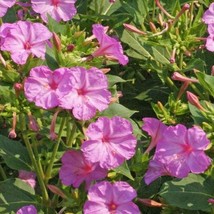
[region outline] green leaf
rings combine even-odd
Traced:
[[[131,117],[133,114],[137,112],[138,111],[131,110],[118,103],[114,103],[110,105],[108,109],[107,109],[101,113],[101,116],[109,116],[107,117],[119,116],[127,118]]]
[[[118,76],[114,75],[107,74],[109,75],[107,75],[109,86],[110,87],[111,87],[117,83],[121,82],[125,82],[127,81]]]
[[[214,197],[213,180],[212,180],[201,175],[189,174],[189,176],[181,180],[177,180],[164,183],[161,190],[159,194],[162,196],[169,205],[185,209],[192,210],[200,210],[210,212],[211,210],[211,206],[208,202],[208,199]]]
[[[0,157],[1,155],[8,167],[9,167],[16,170],[20,170],[22,169],[27,170],[31,170],[31,168],[30,163],[31,163],[27,150],[20,142],[12,140],[4,136],[0,135]]]
[[[143,56],[147,58],[151,58],[152,57],[148,51],[144,48],[139,40],[138,36],[134,35],[134,33],[129,32],[126,30],[124,30],[122,35],[121,40],[122,41],[127,44],[132,48],[138,53]]]
[[[124,163],[124,164],[112,170],[115,172],[119,174],[121,174],[125,176],[131,180],[135,181],[134,180],[134,179],[131,174],[130,171],[129,167],[128,166],[127,162]]]
[[[201,86],[205,88],[210,94],[210,95],[214,97],[214,76],[208,75],[201,72],[197,72],[196,75],[197,76],[199,81],[201,84]]]
[[[31,204],[36,205],[37,203],[35,194],[34,189],[29,186],[31,185],[26,184],[26,183],[19,179],[8,179],[0,183],[0,213],[3,214],[7,214],[16,212],[17,210],[23,206]]]

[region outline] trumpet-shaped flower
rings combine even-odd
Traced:
[[[45,109],[49,109],[58,106],[60,103],[60,98],[64,96],[66,94],[71,91],[72,87],[70,84],[69,79],[69,69],[67,68],[62,68],[56,69],[53,73],[48,67],[44,66],[34,67],[30,72],[30,76],[25,80],[24,86],[24,90],[26,98],[31,102],[35,102],[36,105]]]
[[[137,141],[136,140],[132,133],[132,127],[131,123],[127,120],[120,117],[116,116],[112,118],[101,117],[95,122],[90,124],[86,132],[87,140],[83,143],[81,149],[83,153],[87,160],[91,161],[93,163],[99,162],[100,166],[107,169],[112,169],[119,166],[126,160],[130,159],[135,153],[135,149]]]
[[[1,0],[0,3],[0,17],[3,17],[6,13],[8,9],[9,8],[10,8],[15,4],[16,0]]]
[[[143,122],[144,122],[142,129],[148,133],[151,137],[151,142],[149,146],[145,152],[146,153],[147,153],[155,147],[162,136],[164,130],[168,127],[162,123],[162,122],[155,118],[143,118]]]
[[[205,12],[203,15],[203,16],[202,20],[207,24],[214,24],[214,3],[211,3],[209,7]]]
[[[17,211],[16,214],[37,214],[37,210],[36,210],[35,206],[31,205],[26,205],[28,206],[24,206]]]
[[[128,63],[128,58],[127,56],[123,54],[123,49],[120,42],[116,39],[111,37],[106,34],[106,28],[100,24],[94,24],[93,27],[93,34],[97,39],[99,43],[99,47],[92,55],[93,57],[104,56],[108,58],[113,60],[117,60],[120,64],[125,65]]]
[[[197,127],[193,127],[188,129],[184,126],[180,124],[176,126],[171,126],[166,129],[156,148],[155,157],[163,163],[167,168],[171,175],[180,178],[186,177],[190,171],[191,172],[197,174],[202,173],[206,170],[211,163],[211,160],[204,152],[210,143],[206,136],[206,133],[202,129]]]
[[[92,163],[86,160],[83,155],[81,151],[79,151],[71,150],[64,153],[61,160],[62,160],[62,166],[59,172],[59,176],[61,180],[64,185],[72,185],[76,188],[78,188],[79,187],[81,183],[86,182],[87,189],[90,185],[91,181],[105,178],[107,175],[107,170],[103,169],[96,163]]]
[[[118,182],[112,183],[105,181],[98,183],[93,186],[89,189],[88,196],[88,200],[84,205],[84,214],[136,214],[140,214],[140,211],[136,204],[135,204],[131,201],[137,196],[136,192],[128,183],[120,181]]]
[[[31,0],[32,6],[32,7],[35,12],[40,14],[43,21],[46,22],[48,21],[48,15],[49,15],[58,22],[62,20],[64,21],[68,21],[71,20],[76,13],[77,12],[75,6],[75,4],[76,0],[35,0]]]
[[[74,117],[80,120],[86,120],[90,119],[95,115],[97,110],[102,111],[107,108],[110,102],[111,94],[108,90],[108,82],[106,77],[101,70],[94,67],[87,70],[82,67],[75,67],[70,69],[72,90],[65,96],[61,100],[60,107],[67,109],[72,109]]]
[[[52,34],[45,26],[39,23],[32,23],[28,21],[18,21],[17,23],[11,24],[4,24],[2,25],[0,30],[1,44],[1,50],[5,51],[9,51],[11,53],[11,57],[14,62],[18,64],[25,64],[29,55],[31,54],[35,55],[35,56],[43,59],[45,58],[45,54],[47,41],[51,38]]]

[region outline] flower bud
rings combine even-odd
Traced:
[[[15,129],[11,129],[8,135],[9,138],[14,139],[18,136],[17,135],[15,131]]]
[[[55,48],[56,46],[57,51],[61,51],[61,41],[58,35],[54,32],[53,33],[53,41]]]
[[[187,92],[187,98],[189,102],[200,110],[204,111],[205,110],[200,103],[198,97],[192,93],[188,91]]]
[[[163,207],[163,204],[150,199],[142,199],[138,198],[137,201],[146,206],[151,207]]]
[[[125,28],[126,30],[142,35],[146,35],[146,33],[140,30],[134,26],[129,24],[124,23],[123,25]]]
[[[186,77],[182,75],[178,72],[174,72],[171,78],[174,80],[177,80],[183,82],[195,82],[195,83],[199,81],[197,79],[193,79]]]

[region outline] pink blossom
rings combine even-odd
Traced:
[[[146,184],[148,185],[155,180],[161,176],[169,175],[169,176],[171,175],[167,168],[167,165],[162,163],[161,161],[156,158],[152,158],[154,159],[150,160],[147,172],[145,174],[144,179]]]
[[[209,24],[208,26],[208,30],[209,36],[207,37],[205,47],[206,45],[206,49],[212,52],[214,52],[214,22],[213,24]]]
[[[39,23],[32,23],[28,21],[18,21],[17,23],[11,24],[4,24],[2,25],[0,30],[1,44],[1,50],[5,51],[9,51],[11,53],[11,57],[14,62],[18,64],[25,64],[29,55],[32,54],[40,58],[45,59],[45,54],[47,41],[51,38],[52,34],[45,26]]]
[[[17,211],[16,214],[37,214],[37,210],[36,210],[35,206],[31,205],[26,205],[28,206],[24,206]]]
[[[131,201],[137,196],[136,192],[128,183],[120,181],[114,183],[106,182],[108,181],[104,181],[99,183],[98,183],[93,186],[89,189],[88,196],[88,200],[84,205],[84,214],[136,214],[140,214],[140,211],[136,204],[135,204]]]
[[[74,67],[70,69],[71,78],[70,76],[71,81],[72,89],[69,94],[68,94],[61,99],[60,107],[67,109],[72,109],[74,117],[80,120],[88,120],[95,116],[96,112],[105,110],[110,102],[111,94],[108,90],[108,82],[106,77],[101,70],[94,67],[87,70],[82,67]]]
[[[3,17],[6,13],[8,9],[9,8],[10,8],[15,4],[16,0],[1,0],[0,3],[0,17]]]
[[[126,160],[130,159],[135,153],[135,149],[137,141],[136,140],[132,133],[132,127],[131,123],[127,120],[120,117],[116,116],[112,118],[101,117],[95,122],[90,124],[86,132],[87,140],[83,143],[81,149],[83,151],[85,158],[93,163],[99,162],[100,166],[107,169],[112,169],[119,166]]]
[[[109,36],[105,33],[105,30],[106,28],[100,24],[94,24],[93,27],[93,34],[97,39],[99,43],[99,47],[92,55],[93,57],[104,56],[110,59],[119,61],[120,64],[125,65],[128,63],[128,58],[127,56],[123,54],[123,49],[120,42],[116,39]]]
[[[211,3],[209,7],[205,12],[202,19],[206,24],[214,24],[214,3]]]
[[[31,172],[23,170],[19,170],[19,174],[18,178],[20,179],[29,185],[33,188],[35,188],[36,182],[35,177],[36,179],[36,174],[33,172]]]
[[[160,139],[161,138],[164,131],[167,127],[167,126],[163,124],[160,120],[153,118],[143,118],[143,122],[144,122],[142,129],[148,133],[151,137],[151,142],[149,146],[145,152],[146,153],[150,152],[157,144]]]
[[[168,167],[167,168],[171,175],[177,177],[182,178],[187,176],[189,172],[197,174],[202,173],[206,170],[211,163],[211,160],[204,152],[210,143],[206,136],[206,134],[201,128],[197,127],[193,127],[188,129],[183,125],[178,124],[177,126],[170,126],[164,131],[163,136],[158,143],[156,148],[155,157]]]
[[[62,20],[64,21],[68,21],[71,20],[76,13],[77,12],[75,6],[75,4],[76,0],[39,0],[41,1],[35,0],[31,0],[33,10],[41,15],[41,17],[44,22],[48,22],[48,14],[54,19],[58,22]]]
[[[59,176],[61,180],[64,185],[72,185],[76,188],[78,188],[79,187],[81,183],[86,182],[86,187],[88,188],[91,182],[91,181],[105,178],[107,175],[107,170],[100,168],[100,166],[96,163],[92,163],[86,160],[83,155],[81,151],[70,150],[66,152],[65,152],[62,157],[62,166],[59,172]]]
[[[70,84],[69,79],[69,69],[67,68],[60,68],[55,70],[54,72],[50,70],[47,66],[37,66],[39,67],[35,67],[30,71],[30,75],[25,81],[24,86],[24,90],[26,98],[31,102],[35,102],[36,106],[43,107],[41,108],[48,109],[53,108],[59,105],[60,103],[60,98],[64,96],[66,94],[71,91],[72,87]]]

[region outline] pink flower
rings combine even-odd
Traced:
[[[214,52],[214,22],[213,24],[209,24],[208,27],[208,31],[209,35],[206,40],[206,44],[205,45],[207,49],[208,50],[212,52]]]
[[[35,206],[31,205],[26,205],[28,206],[24,206],[17,211],[16,214],[37,214],[37,210],[36,210]]]
[[[11,57],[14,62],[18,64],[25,64],[29,55],[32,54],[40,58],[45,59],[45,54],[47,41],[51,38],[52,34],[45,26],[39,23],[33,23],[26,21],[18,21],[17,23],[11,24],[4,24],[2,25],[0,30],[1,44],[1,50],[5,51],[9,51],[11,53]]]
[[[31,0],[33,10],[37,13],[41,14],[41,17],[44,22],[48,22],[48,14],[54,19],[58,22],[62,20],[64,21],[68,21],[71,20],[76,13],[77,12],[75,6],[75,4],[76,0],[39,0],[41,1],[35,0]]]
[[[150,160],[147,172],[145,174],[144,179],[146,184],[148,185],[155,180],[161,176],[169,175],[169,176],[171,175],[167,168],[167,165],[163,164],[161,161],[156,158],[155,158],[151,160]]]
[[[137,141],[136,140],[132,133],[132,127],[131,123],[127,120],[120,117],[116,116],[112,118],[101,117],[95,122],[90,124],[86,132],[86,136],[89,138],[82,145],[81,149],[86,159],[94,163],[99,162],[100,166],[107,169],[112,169],[119,166],[126,160],[130,159],[135,153],[135,149]]]
[[[6,13],[8,9],[9,8],[10,8],[15,4],[16,0],[1,0],[0,3],[0,17],[3,17]]]
[[[20,179],[29,185],[33,188],[35,188],[36,182],[35,177],[36,179],[36,174],[33,172],[31,172],[23,170],[19,170],[19,174],[18,178]]]
[[[61,180],[64,185],[72,185],[76,188],[78,188],[79,187],[81,183],[86,182],[86,188],[90,187],[91,181],[105,178],[107,175],[107,170],[100,168],[100,166],[96,163],[92,163],[86,160],[83,155],[81,151],[80,151],[71,150],[64,153],[61,160],[62,160],[62,166],[59,172],[59,176]]]
[[[209,10],[206,10],[203,16],[202,20],[207,24],[214,24],[214,3],[211,3],[208,9]]]
[[[60,68],[55,70],[54,72],[50,70],[47,66],[37,66],[39,67],[35,67],[30,71],[30,75],[25,81],[24,86],[24,90],[26,98],[31,102],[35,102],[36,106],[43,107],[41,108],[48,109],[53,108],[59,105],[60,103],[60,98],[64,96],[66,94],[71,91],[72,87],[70,84],[69,79],[69,69],[67,68]]]
[[[68,94],[61,99],[60,107],[67,109],[72,109],[74,117],[80,120],[88,120],[92,118],[96,114],[97,110],[102,111],[107,108],[110,102],[111,94],[108,90],[108,82],[106,77],[101,70],[94,67],[87,70],[82,67],[74,67],[70,69],[71,78],[70,76],[71,81],[72,89],[69,94]]]
[[[188,129],[184,126],[180,124],[176,126],[171,126],[166,129],[156,148],[155,157],[168,167],[167,168],[171,175],[177,177],[182,178],[187,176],[189,172],[197,174],[202,173],[206,170],[211,163],[211,160],[204,152],[210,143],[206,136],[206,133],[202,129],[197,127],[193,127]]]
[[[120,181],[113,183],[113,184],[109,182],[105,181],[98,183],[93,186],[89,189],[88,196],[88,200],[84,205],[84,214],[136,214],[140,214],[140,211],[136,204],[135,204],[131,201],[137,196],[136,192],[128,183]]]
[[[92,55],[93,57],[104,56],[110,59],[116,60],[119,61],[120,64],[125,65],[128,63],[128,58],[127,56],[123,54],[123,49],[120,42],[116,39],[109,36],[105,33],[105,27],[100,24],[94,24],[93,27],[93,34],[97,39],[99,43],[99,47]]]
[[[167,126],[163,124],[160,120],[153,118],[143,118],[143,122],[144,122],[142,129],[148,133],[151,137],[151,142],[149,146],[145,152],[146,153],[150,152],[157,144],[158,142],[161,138],[164,131],[167,127]]]

